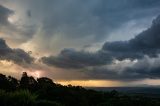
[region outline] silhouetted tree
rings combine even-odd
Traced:
[[[20,82],[20,88],[32,90],[35,90],[37,87],[37,82],[34,78],[34,77],[31,76],[31,77],[28,76],[26,72],[23,72]]]
[[[19,85],[19,83],[17,79],[13,77],[9,76],[8,76],[7,80],[9,81],[10,90],[14,91],[15,90],[16,90]]]
[[[20,88],[23,88],[28,89],[29,85],[29,78],[26,72],[23,72],[20,82]]]
[[[6,76],[2,74],[0,74],[0,89],[2,89],[9,90],[10,86],[9,85],[9,81],[8,81]]]
[[[46,77],[40,77],[42,78],[38,78],[37,80],[39,84],[48,84],[53,85],[54,84],[52,80],[53,79],[50,79]]]

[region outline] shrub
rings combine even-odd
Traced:
[[[0,90],[0,106],[35,106],[37,95],[33,94],[32,94],[28,91],[27,90],[23,90],[12,92],[6,92],[2,90]]]

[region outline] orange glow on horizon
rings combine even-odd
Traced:
[[[111,87],[124,86],[124,84],[118,81],[103,80],[72,80],[70,81],[57,81],[57,83],[59,83],[63,85],[69,85],[70,84],[74,86],[78,86],[89,87]]]

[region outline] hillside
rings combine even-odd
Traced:
[[[27,105],[34,106],[152,106],[160,106],[160,98],[158,97],[151,97],[143,95],[134,95],[119,93],[118,92],[114,90],[105,92],[88,89],[86,89],[80,86],[73,86],[71,85],[65,86],[58,84],[55,83],[50,79],[46,77],[43,77],[36,79],[33,78],[35,77],[29,76],[24,72],[20,80],[18,80],[15,78],[10,76],[6,76],[2,74],[0,74],[0,106],[29,106]]]

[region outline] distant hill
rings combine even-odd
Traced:
[[[97,91],[101,91],[108,92],[115,90],[122,93],[129,94],[143,95],[147,96],[151,96],[158,97],[156,96],[160,97],[160,87],[158,86],[150,86],[146,87],[86,87],[86,89],[93,89]]]

